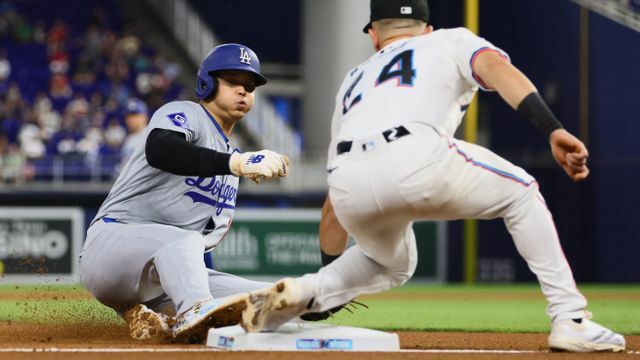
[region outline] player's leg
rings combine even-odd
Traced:
[[[167,242],[153,254],[153,266],[166,293],[175,304],[177,311],[176,323],[173,327],[173,335],[176,340],[186,342],[203,342],[209,328],[234,325],[239,322],[242,310],[245,305],[244,296],[212,297],[209,282],[209,274],[204,262],[204,237],[198,232],[171,227],[173,232],[171,239],[176,239]],[[133,235],[143,236],[147,229],[137,228]]]
[[[178,312],[184,311],[196,302],[210,297],[207,271],[202,256],[204,249],[204,241],[199,233],[170,226],[151,224],[127,224],[98,222],[90,228],[86,245],[82,255],[82,268],[83,278],[88,288],[99,300],[117,307],[126,307],[155,298],[165,292],[178,305]]]
[[[80,258],[80,271],[83,284],[99,301],[113,308],[121,314],[134,305],[154,298],[164,293],[156,273],[152,269],[152,263],[153,253],[162,245],[161,241],[154,239],[135,239],[130,237],[126,231],[131,225],[116,223],[105,223],[100,221],[90,227],[87,236]]]
[[[416,240],[412,228],[412,221],[415,217],[410,204],[396,194],[398,167],[401,151],[399,146],[391,146],[385,142],[376,141],[376,150],[358,152],[354,151],[342,166],[333,171],[329,178],[329,194],[335,213],[341,224],[356,242],[356,246],[352,247],[332,263],[320,270],[317,275],[307,275],[302,279],[314,285],[316,298],[312,310],[321,311],[343,304],[361,294],[376,293],[404,283],[413,275],[417,264]],[[363,149],[357,143],[352,148]],[[408,168],[412,168],[413,163],[405,163]]]
[[[271,286],[273,283],[270,282],[256,281],[248,279],[238,276],[214,270],[208,269],[209,286],[211,293],[214,297],[226,297],[238,294],[246,293]]]
[[[297,316],[310,312],[323,311],[348,302],[359,295],[380,292],[402,284],[410,278],[415,270],[416,262],[415,238],[409,224],[392,238],[388,238],[383,241],[377,241],[385,246],[367,246],[374,244],[357,240],[357,244],[351,247],[337,259],[314,274],[307,274],[299,278],[287,278],[266,289],[256,291],[251,293],[248,307],[243,316],[242,326],[248,331],[274,330],[281,325]],[[387,266],[381,264],[374,259],[377,255]],[[385,256],[380,256],[386,248]]]
[[[300,278],[281,281],[268,290],[253,293],[251,301],[255,308],[249,307],[247,319],[243,319],[243,326],[251,332],[265,328],[271,329],[302,313],[323,311],[345,303],[361,294],[376,293],[404,283],[413,275],[417,262],[417,253],[414,235],[411,226],[411,212],[396,211],[406,205],[403,200],[397,197],[392,189],[396,186],[394,173],[385,170],[394,159],[393,155],[385,151],[385,143],[378,143],[380,152],[368,152],[365,156],[357,157],[346,166],[342,166],[330,174],[330,196],[335,212],[344,228],[352,235],[357,243],[337,259],[315,274],[308,274]],[[375,175],[370,173],[376,168],[380,170]],[[361,174],[372,174],[367,177]]]
[[[609,350],[619,351],[624,349],[624,340],[621,336],[590,321],[589,314],[585,310],[587,302],[577,288],[569,265],[564,255],[552,217],[534,179],[522,169],[517,167],[485,148],[457,140],[448,139],[449,156],[445,162],[447,177],[458,179],[454,187],[448,188],[447,184],[438,192],[455,194],[442,202],[440,209],[444,217],[455,218],[475,218],[486,219],[502,217],[513,239],[519,254],[526,260],[529,267],[539,280],[542,291],[548,301],[547,312],[552,320],[554,330],[550,339],[550,346],[567,350],[578,351]]]
[[[239,276],[213,270],[207,268],[210,293],[213,298],[222,298],[245,293],[265,288],[273,285],[273,283],[250,280]],[[164,294],[161,296],[145,303],[146,306],[154,311],[173,316],[177,313],[177,308],[175,304],[168,295]]]
[[[143,304],[135,305],[124,313],[124,318],[129,327],[132,338],[140,340],[157,339],[168,339],[173,335],[171,329],[175,322],[175,317],[177,313],[177,307],[171,298],[165,292],[162,295]],[[238,294],[242,294],[271,286],[273,283],[254,281],[237,276],[207,269],[209,278],[209,286],[212,298],[224,298]]]
[[[360,295],[377,293],[403,284],[410,279],[414,272],[417,264],[417,252],[415,238],[411,225],[405,222],[404,226],[389,227],[383,230],[377,229],[371,224],[368,230],[364,227],[365,223],[350,224],[341,217],[341,221],[356,241],[356,245],[351,247],[335,261],[320,269],[318,273],[305,275],[302,280],[314,285],[314,291],[315,301],[308,310],[315,312],[327,310],[347,302]]]
[[[445,163],[447,176],[458,179],[450,189],[444,188],[440,190],[454,194],[441,205],[442,214],[451,218],[471,218],[490,219],[499,217],[503,218],[518,250],[540,282],[542,290],[548,301],[547,311],[552,320],[582,317],[587,303],[576,287],[571,270],[562,250],[553,220],[538,189],[538,185],[533,178],[522,169],[512,164],[485,148],[458,140],[448,139],[449,155]]]
[[[85,246],[82,253],[81,272],[84,284],[98,300],[122,313],[134,306],[156,298],[166,293],[178,307],[178,323],[174,329],[174,334],[193,329],[210,320],[213,315],[225,308],[228,303],[236,304],[234,299],[212,299],[209,287],[209,277],[203,261],[204,242],[201,235],[195,231],[185,230],[169,226],[153,224],[127,224],[98,222],[90,228]],[[226,314],[221,314],[221,320],[228,321]],[[240,319],[236,317],[235,324]]]
[[[162,235],[158,236],[132,237],[133,233],[132,229],[138,226],[118,223],[105,223],[101,221],[95,224],[89,229],[87,238],[80,259],[80,268],[82,280],[86,288],[101,302],[113,308],[124,318],[129,327],[132,338],[140,340],[145,340],[153,338],[167,338],[171,336],[171,325],[168,317],[147,307],[142,303],[161,296],[167,297],[161,284],[153,259],[153,254],[169,240],[163,240]]]

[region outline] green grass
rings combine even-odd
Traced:
[[[100,304],[94,300],[77,300],[4,300],[0,301],[0,320],[6,321],[30,323],[49,324],[97,324],[112,325],[122,323],[114,311]]]
[[[86,291],[83,286],[79,285],[34,285],[28,284],[24,285],[8,284],[0,285],[0,294],[9,293],[19,294],[22,293],[38,291],[47,291],[58,292],[62,291],[69,292],[85,293]]]
[[[470,331],[477,332],[545,332],[549,331],[549,321],[545,313],[546,303],[537,285],[490,285],[486,286],[442,285],[429,285],[411,284],[382,295],[358,299],[368,305],[369,309],[358,308],[353,314],[343,311],[327,322],[336,324],[390,330]],[[119,324],[120,320],[113,311],[94,300],[77,297],[72,299],[40,300],[30,298],[20,299],[20,294],[36,291],[47,291],[84,294],[85,290],[78,286],[0,286],[0,294],[11,294],[14,298],[0,300],[0,320],[18,322],[63,324],[70,323]],[[640,334],[640,285],[585,285],[580,288],[589,300],[589,310],[594,313],[594,320],[624,334]]]
[[[361,299],[370,309],[357,308],[352,315],[345,311],[338,312],[335,317],[327,322],[334,324],[392,330],[465,331],[482,332],[549,332],[549,320],[545,312],[546,303],[537,285],[500,285],[476,286],[454,285],[437,286],[412,284],[398,289],[391,290],[388,294],[405,295],[406,299],[395,298],[389,299],[372,297]],[[640,334],[640,289],[637,285],[587,285],[580,288],[588,300],[590,295],[595,297],[589,301],[588,310],[594,313],[594,320],[602,324],[625,334]],[[626,299],[619,295],[634,296],[634,298]]]
[[[469,331],[478,332],[549,332],[549,321],[544,311],[545,301],[516,300],[504,301],[482,300],[455,301],[449,300],[375,300],[365,301],[370,309],[358,309],[352,314],[343,311],[337,314],[333,320],[327,321],[335,324],[391,330]],[[596,314],[594,320],[621,332],[629,334],[640,334],[640,325],[634,319],[640,318],[640,307],[637,301],[591,302],[589,309]]]
[[[122,321],[113,310],[89,298],[81,298],[88,296],[86,290],[80,285],[0,285],[0,321],[6,321],[32,323],[63,324],[102,324],[109,325],[122,323]],[[49,292],[55,295],[61,295],[58,299],[38,300],[31,296],[20,299],[21,295],[31,294],[35,292]],[[1,298],[3,294],[10,294],[13,298],[9,300]],[[65,295],[72,295],[77,294],[79,298],[65,299]]]

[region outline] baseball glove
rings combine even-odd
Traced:
[[[356,301],[352,299],[351,301],[328,310],[320,312],[313,312],[304,314],[300,316],[301,319],[307,321],[320,321],[325,320],[333,316],[334,314],[343,309],[351,313],[358,309],[358,306],[369,309],[367,305]]]

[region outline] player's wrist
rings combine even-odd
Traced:
[[[321,261],[323,266],[325,266],[329,264],[338,258],[341,255],[330,255],[326,253],[321,249]]]
[[[241,153],[234,151],[229,157],[229,161],[228,163],[231,174],[238,177],[242,175],[241,170],[242,166],[241,161]]]
[[[563,125],[561,123],[552,112],[536,90],[525,97],[517,107],[517,111],[525,116],[534,126],[540,132],[544,135],[546,139],[549,139],[551,134],[558,129],[563,129]]]
[[[563,128],[559,128],[552,131],[549,136],[550,139],[554,137],[555,136],[560,136],[561,133],[567,133],[567,131]]]

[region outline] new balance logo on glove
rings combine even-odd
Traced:
[[[265,157],[264,155],[252,155],[247,159],[246,164],[250,164],[251,163],[256,164],[261,162]]]

